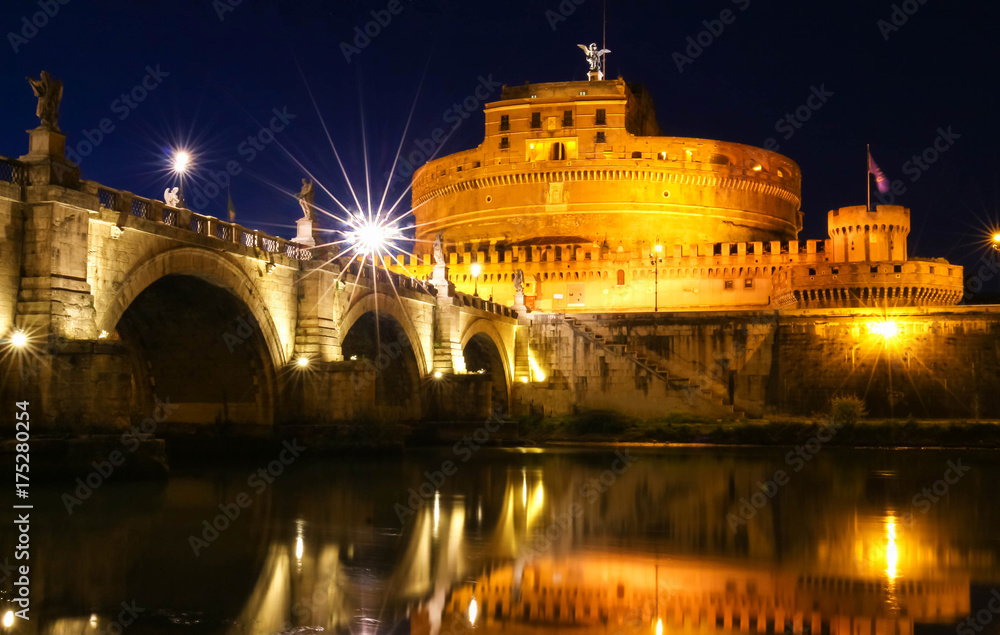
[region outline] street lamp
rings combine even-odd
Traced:
[[[27,334],[23,330],[17,329],[11,335],[9,339],[10,343],[16,348],[23,348],[27,345],[28,339]]]
[[[179,176],[179,197],[181,206],[186,208],[183,185],[184,176],[190,166],[191,161],[191,157],[189,153],[183,150],[177,150],[174,154],[172,161],[172,171]]]
[[[472,265],[471,272],[475,279],[475,285],[474,296],[478,298],[478,278],[481,273],[482,267],[478,262]]]
[[[1000,252],[1000,232],[993,234],[991,242],[992,249],[996,250],[996,251]]]
[[[661,254],[663,249],[661,244],[657,243],[654,248],[654,251],[650,253],[650,264],[654,266],[654,312],[658,312],[658,264],[662,259]]]

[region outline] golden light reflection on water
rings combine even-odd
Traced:
[[[775,633],[847,635],[912,634],[916,624],[946,625],[970,613],[970,579],[1000,581],[997,549],[956,510],[967,509],[957,498],[908,522],[901,505],[886,505],[872,491],[870,473],[816,462],[735,533],[726,520],[773,462],[709,453],[700,458],[663,459],[647,455],[623,473],[602,480],[615,458],[510,454],[493,471],[468,472],[417,502],[401,527],[390,510],[407,489],[380,483],[388,493],[380,497],[371,488],[315,487],[319,479],[307,480],[286,499],[259,543],[250,540],[259,521],[246,515],[204,553],[214,563],[198,572],[239,598],[240,606],[230,614],[231,633],[285,633],[311,627],[354,632],[385,632],[405,620],[413,633],[480,632],[544,633],[567,627],[578,633]],[[172,565],[193,561],[183,550],[188,532],[216,503],[211,497],[175,496],[168,491],[164,501],[199,501],[177,533],[156,543]],[[40,633],[72,633],[98,608],[102,626],[115,599],[49,624]],[[224,583],[226,568],[264,546],[253,576]],[[190,480],[165,486],[214,493],[215,483]],[[917,476],[899,485],[904,503],[927,479]],[[145,563],[129,565],[139,570],[157,570]],[[998,520],[984,511],[983,526]],[[183,515],[167,509],[161,517]],[[122,593],[119,583],[109,593]]]

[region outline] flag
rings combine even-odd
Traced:
[[[889,181],[881,170],[874,161],[870,153],[868,155],[868,169],[869,173],[875,176],[876,184],[878,191],[883,194],[889,192]]]
[[[232,224],[235,222],[235,210],[232,198],[231,197],[231,193],[227,189],[228,197],[228,204],[229,220]]]

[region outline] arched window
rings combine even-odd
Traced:
[[[621,286],[625,285],[625,271],[620,268],[617,272],[617,285]]]

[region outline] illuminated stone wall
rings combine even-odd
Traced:
[[[0,337],[5,337],[14,320],[17,293],[20,282],[20,273],[22,253],[22,218],[20,206],[20,188],[10,183],[0,181]]]
[[[775,413],[807,416],[828,411],[831,397],[850,393],[864,398],[871,416],[974,418],[1000,416],[1000,329],[1000,307],[953,307],[936,309],[862,309],[711,313],[677,313],[668,315],[602,314],[574,317],[537,316],[528,327],[528,346],[543,379],[524,371],[515,383],[515,395],[523,409],[544,409],[545,414],[560,415],[579,409],[608,409],[638,417],[663,416],[672,412],[690,412],[713,416],[744,412],[751,417]]]

